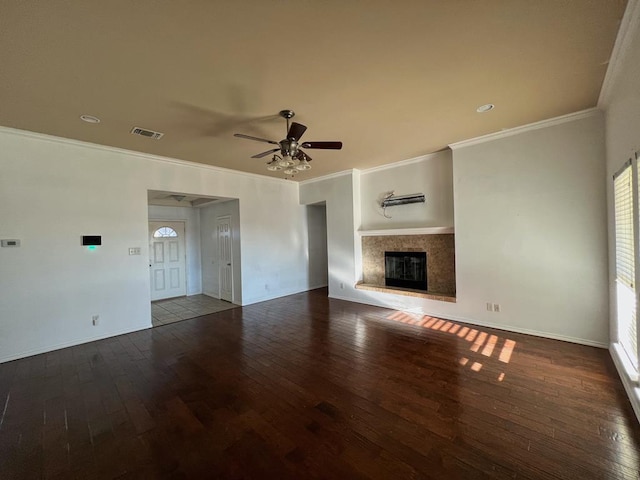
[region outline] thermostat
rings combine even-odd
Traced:
[[[20,240],[18,239],[3,239],[0,241],[2,247],[19,247],[20,245]]]
[[[97,246],[101,245],[101,236],[89,235],[86,235],[82,236],[82,245],[85,246]]]

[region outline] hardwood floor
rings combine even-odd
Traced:
[[[47,478],[57,479],[164,478],[293,479],[410,478],[637,479],[640,466],[640,429],[606,350],[471,326],[326,298],[326,290],[317,290],[11,362],[0,365],[0,479]]]

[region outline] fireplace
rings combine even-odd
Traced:
[[[403,252],[385,251],[385,285],[389,286],[413,289],[427,292],[427,275],[426,252]]]

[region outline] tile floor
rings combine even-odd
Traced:
[[[180,297],[152,302],[152,323],[154,327],[204,315],[218,312],[238,307],[238,306],[229,302],[200,294],[191,296]]]

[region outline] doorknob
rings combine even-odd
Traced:
[[[231,263],[227,263],[227,266],[231,266]]]

